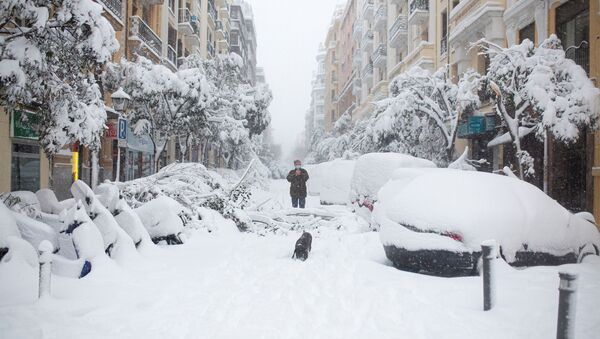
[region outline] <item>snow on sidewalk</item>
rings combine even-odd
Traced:
[[[197,234],[185,245],[160,249],[139,266],[122,268],[109,263],[82,280],[56,278],[53,282],[53,299],[16,306],[6,305],[6,299],[0,302],[0,338],[117,338],[435,338],[552,338],[555,330],[558,288],[557,269],[544,267],[518,271],[507,268],[500,279],[498,307],[490,312],[482,312],[481,282],[479,277],[445,279],[403,272],[389,267],[376,232],[314,239],[312,254],[306,262],[291,261],[291,252],[297,235],[259,237],[248,234],[217,236]],[[600,331],[600,315],[596,312],[600,299],[600,259],[571,267],[581,275],[577,315],[578,338],[597,338]]]
[[[307,206],[311,209],[322,209],[338,215],[348,227],[315,233],[312,252],[306,262],[291,260],[294,243],[300,234],[299,230],[264,235],[194,231],[188,242],[181,246],[159,247],[147,253],[135,264],[118,264],[108,260],[95,266],[91,274],[80,280],[52,276],[52,298],[36,301],[36,271],[22,272],[22,276],[8,279],[0,269],[0,338],[205,338],[209,339],[258,338],[264,339],[313,338],[333,339],[392,338],[532,338],[555,338],[558,295],[558,267],[545,267],[517,270],[501,265],[497,307],[489,312],[482,312],[481,277],[440,278],[399,271],[392,267],[385,255],[377,232],[356,233],[352,231],[352,213],[344,206],[318,206],[319,197],[309,197]],[[578,338],[600,338],[600,313],[596,312],[600,301],[600,258],[592,257],[584,264],[567,267],[580,275],[576,330]],[[288,185],[285,181],[274,181],[271,191],[255,198],[260,202],[271,194],[270,208],[274,211],[289,208]],[[21,285],[20,293],[7,294],[17,279]]]

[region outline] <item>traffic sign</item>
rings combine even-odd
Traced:
[[[121,147],[127,147],[127,129],[128,131],[127,124],[127,120],[123,118],[119,118],[118,121],[118,132],[117,130],[118,138],[118,146]]]

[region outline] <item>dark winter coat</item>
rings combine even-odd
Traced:
[[[290,188],[290,193],[291,197],[298,198],[305,198],[307,195],[306,181],[308,181],[309,177],[308,173],[305,169],[301,168],[301,174],[297,176],[295,174],[295,169],[289,172],[287,176],[287,180],[291,183]]]

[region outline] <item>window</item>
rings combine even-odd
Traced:
[[[535,23],[533,22],[519,30],[519,43],[522,43],[525,39],[529,39],[531,41],[535,43]]]
[[[11,180],[11,190],[14,191],[25,190],[34,192],[40,189],[40,152],[39,147],[32,143],[20,142],[14,142],[12,146]]]
[[[556,9],[556,30],[558,38],[560,39],[565,50],[567,58],[571,59],[589,73],[589,19],[589,1],[579,0],[571,0]]]
[[[447,39],[448,19],[447,12],[445,9],[442,13],[441,20],[441,24],[442,32],[440,42],[440,54],[444,55],[447,51]]]

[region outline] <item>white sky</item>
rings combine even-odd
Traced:
[[[311,81],[313,72],[316,68],[316,56],[319,44],[324,41],[336,3],[344,2],[340,0],[246,0],[252,5],[255,18],[255,24],[257,32],[258,54],[258,65],[264,67],[267,82],[273,91],[274,98],[270,108],[272,119],[272,125],[275,142],[282,145],[284,151],[283,160],[289,155],[304,128],[305,120],[305,114],[310,104]]]

